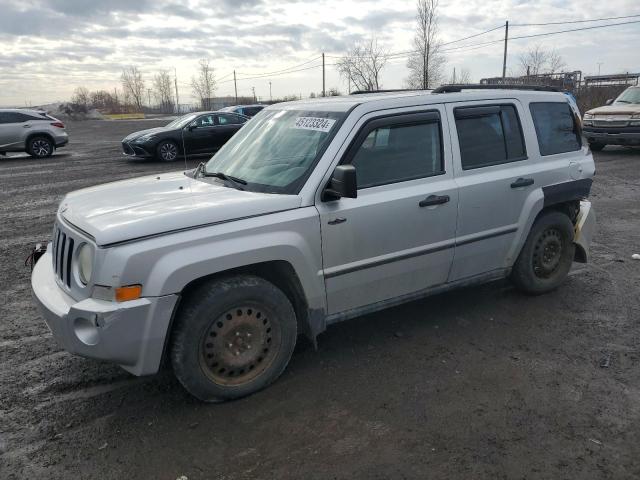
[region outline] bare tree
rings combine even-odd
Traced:
[[[438,11],[439,0],[417,0],[416,31],[413,42],[414,52],[408,59],[407,64],[410,73],[406,81],[409,88],[428,89],[437,86],[442,79],[444,66],[446,62],[440,46],[437,9]]]
[[[337,62],[338,71],[343,78],[347,79],[350,84],[357,90],[379,90],[381,87],[380,74],[385,65],[387,60],[384,50],[378,44],[376,39],[372,37],[369,41],[357,43]]]
[[[162,70],[153,77],[153,87],[154,95],[162,111],[166,113],[172,112],[174,103],[173,98],[173,85],[172,80],[168,72],[164,70]]]
[[[131,103],[141,112],[144,101],[145,84],[141,73],[136,66],[131,66],[124,69],[121,76],[121,80],[123,88],[126,103]]]
[[[80,86],[75,89],[71,100],[73,104],[83,107],[85,110],[89,107],[90,99],[90,93],[88,89],[84,87]]]
[[[216,87],[216,82],[213,68],[208,59],[201,59],[199,63],[198,75],[192,77],[191,84],[194,95],[199,99],[203,109],[210,110],[211,108],[211,103]]]
[[[563,58],[558,54],[556,50],[546,50],[538,44],[519,56],[519,68],[521,76],[529,75],[533,76],[548,73],[556,73],[567,67]]]
[[[465,68],[461,68],[458,70],[454,68],[451,75],[447,81],[447,83],[452,84],[457,84],[461,85],[473,83],[471,81],[471,75],[469,70]]]

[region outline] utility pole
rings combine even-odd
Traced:
[[[234,69],[233,74],[234,80],[235,98],[235,102],[237,105],[238,101],[237,87],[236,76],[236,72]]]
[[[175,84],[176,104],[176,113],[180,113],[179,100],[178,86],[177,77],[177,68],[174,67],[174,78]]]
[[[322,96],[325,97],[325,55],[323,51],[322,56]]]
[[[504,48],[503,67],[502,76],[503,82],[505,81],[506,73],[507,55],[508,37],[509,23],[510,22],[506,21],[505,26],[505,33]]]
[[[270,98],[270,102],[272,102],[272,83],[273,82],[269,81],[269,88]]]
[[[452,82],[455,86],[456,82],[456,67],[454,67],[453,72],[453,80]]]
[[[598,68],[598,76],[602,75],[601,74],[601,64],[602,66],[603,62],[597,62]]]
[[[255,104],[256,100],[257,102],[255,92],[255,88],[254,86],[250,87],[252,88],[253,97],[254,101]]]
[[[148,103],[150,109],[151,107],[151,89],[147,89],[148,97]]]

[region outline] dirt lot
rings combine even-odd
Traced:
[[[127,160],[119,154],[119,139],[132,131],[157,125],[153,122],[91,122],[68,125],[72,144],[49,160],[34,160],[24,156],[0,157],[0,272],[0,479],[101,478],[206,479],[497,478],[511,479],[562,478],[640,478],[640,262],[630,258],[640,251],[640,150],[608,149],[597,155],[597,174],[592,198],[598,213],[599,229],[593,249],[593,264],[576,265],[568,282],[556,293],[528,299],[503,282],[449,293],[336,325],[320,336],[318,352],[306,345],[298,348],[287,371],[275,385],[249,398],[220,405],[204,405],[190,398],[167,371],[155,377],[136,378],[107,363],[71,356],[57,347],[31,300],[28,270],[22,265],[32,243],[48,238],[58,202],[66,192],[98,183],[180,168],[180,163],[172,165]]]

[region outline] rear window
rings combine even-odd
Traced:
[[[456,125],[459,141],[462,169],[467,170],[501,164],[526,159],[526,152],[519,119],[515,107],[511,105],[484,105],[476,107],[464,107],[455,109]]]
[[[568,103],[539,102],[530,104],[530,108],[537,136],[540,153],[544,156],[581,150],[581,136],[579,124],[573,112]]]

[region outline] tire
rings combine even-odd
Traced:
[[[49,157],[53,154],[55,147],[51,139],[45,136],[36,136],[28,140],[27,147],[27,153],[31,156],[35,158],[44,158]]]
[[[589,143],[589,146],[592,151],[602,151],[606,145],[606,144],[595,142],[591,143]]]
[[[179,152],[178,147],[176,143],[172,141],[161,141],[158,145],[156,149],[156,153],[158,160],[162,161],[167,162],[175,161],[178,157]]]
[[[286,295],[271,283],[257,276],[241,275],[208,282],[198,287],[184,298],[181,309],[176,319],[171,341],[171,360],[175,375],[187,391],[200,400],[207,402],[218,402],[242,397],[263,389],[279,377],[289,362],[296,343],[297,333],[297,323],[294,309]]]
[[[512,269],[511,278],[516,287],[527,294],[538,295],[554,290],[564,281],[572,265],[575,252],[574,235],[574,226],[567,215],[556,211],[551,211],[540,216],[534,223],[523,247]]]

